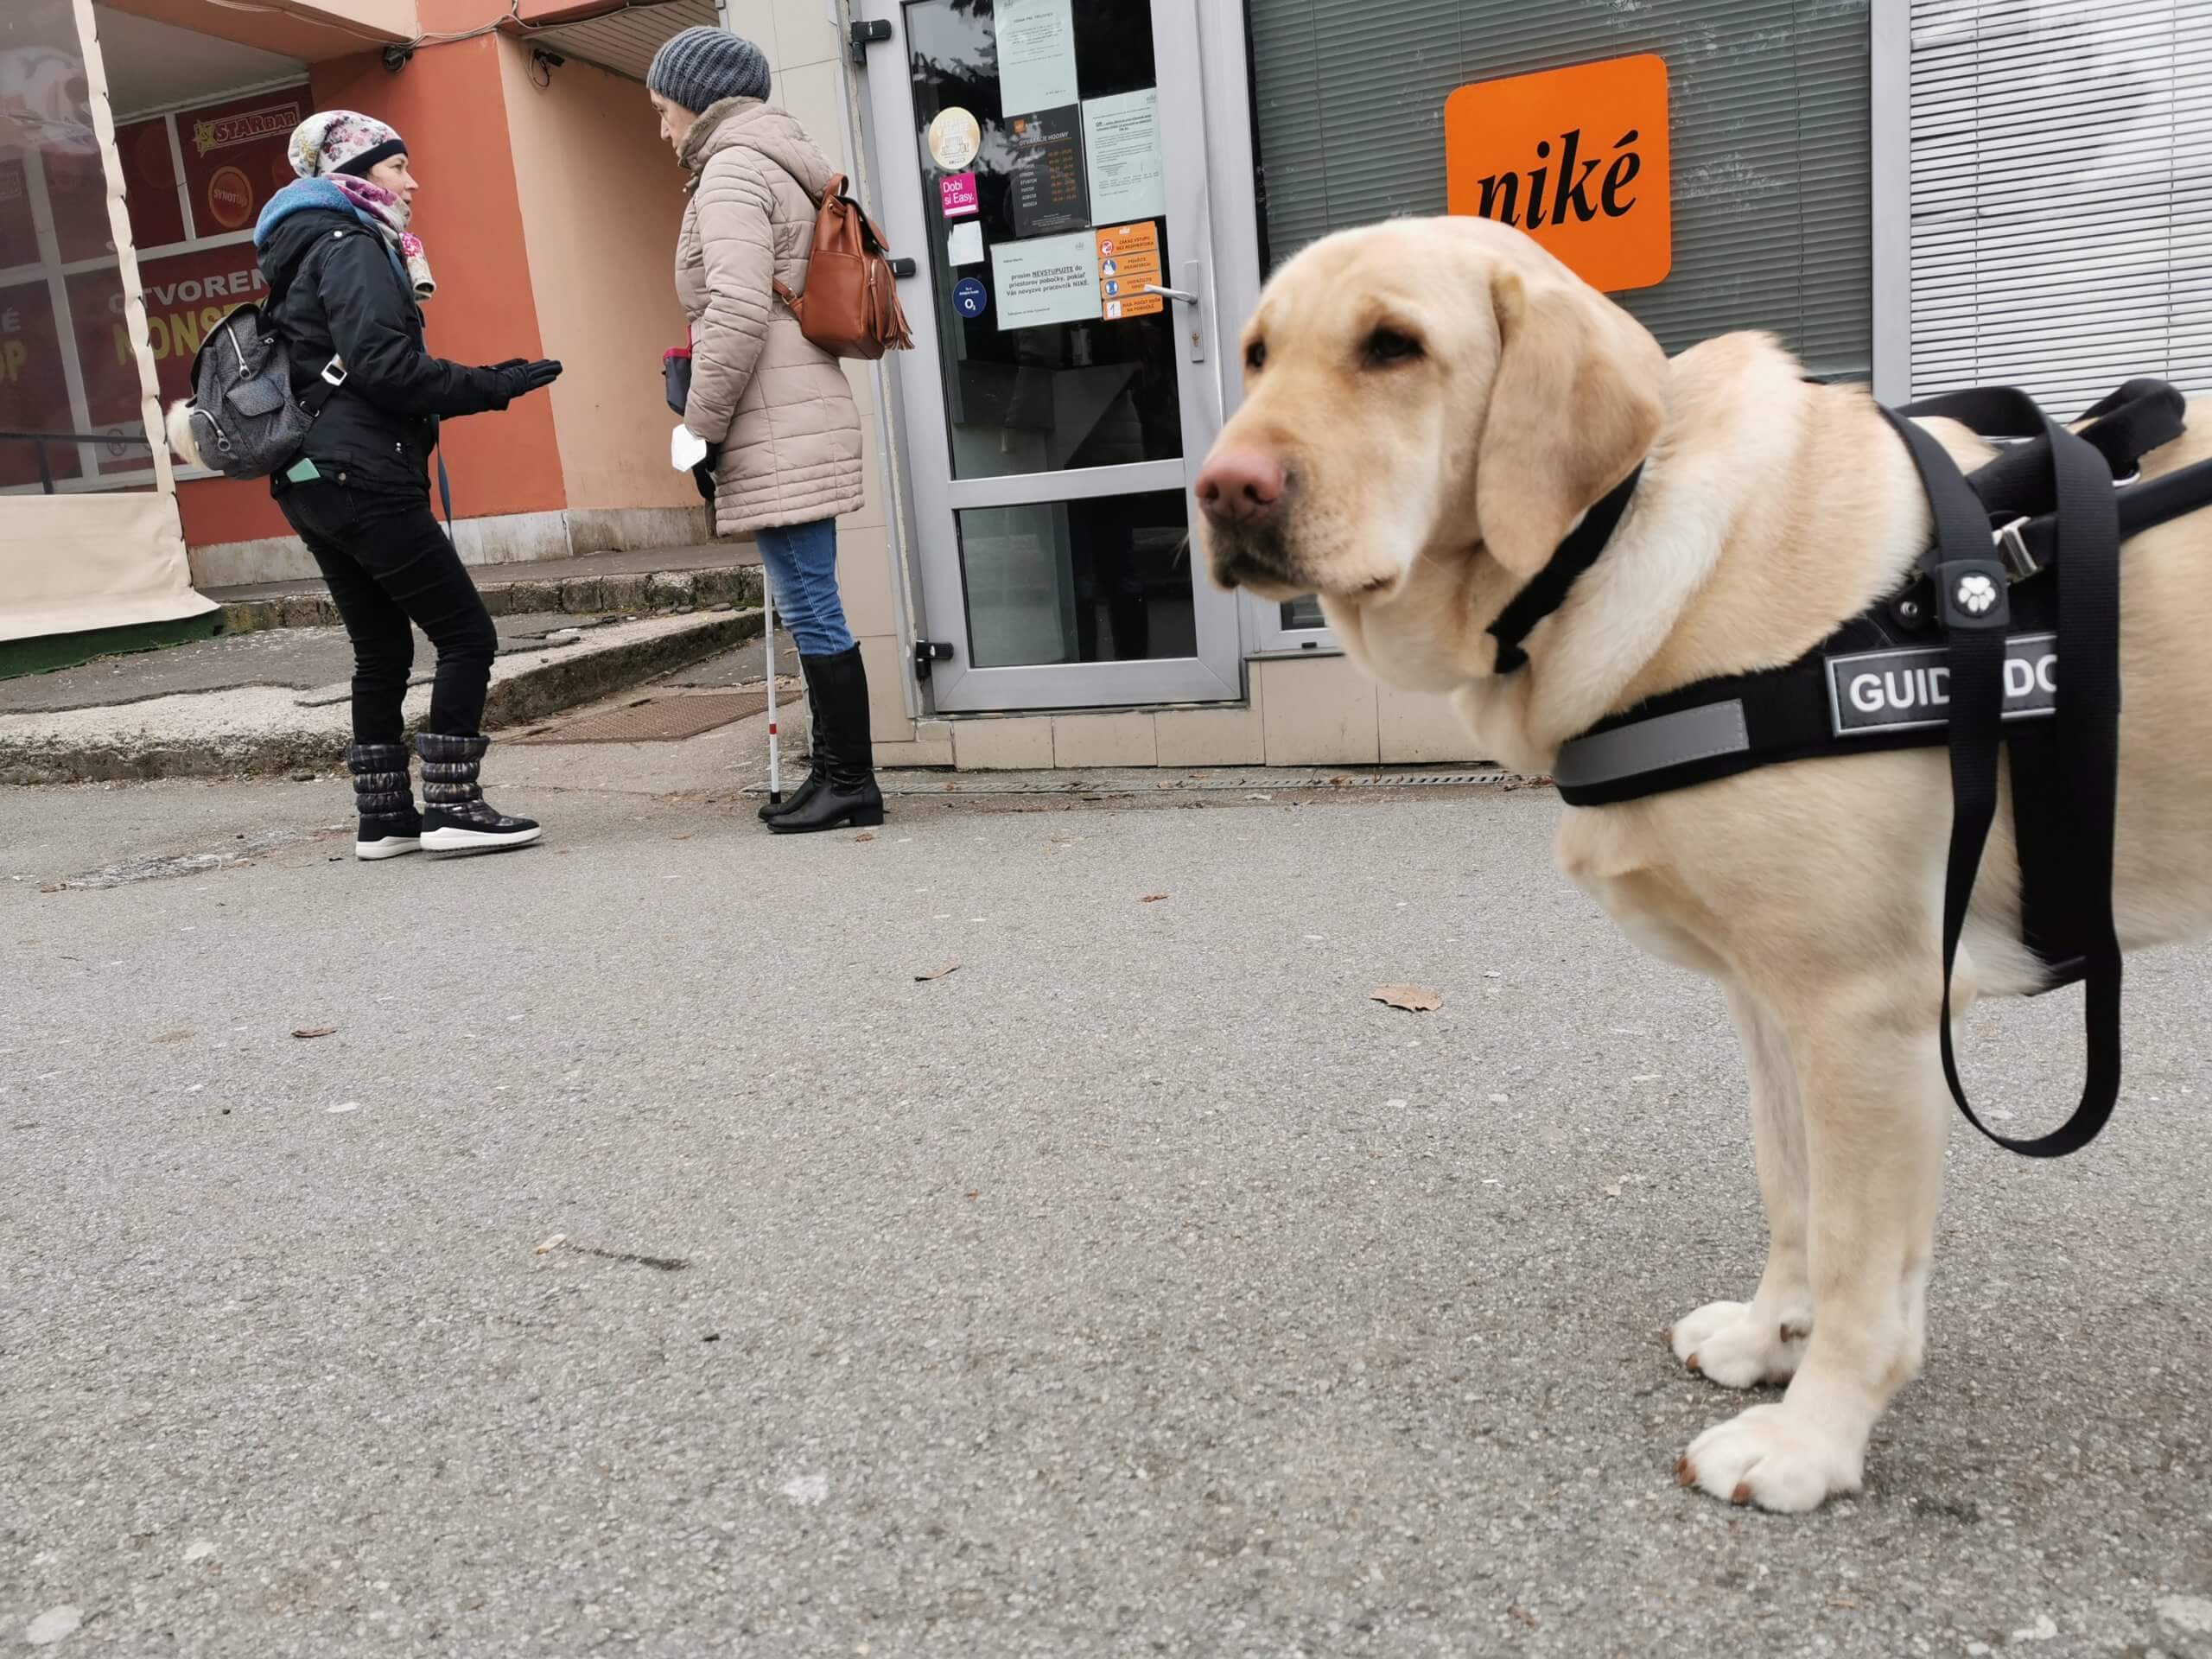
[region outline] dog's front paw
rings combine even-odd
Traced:
[[[1727,1388],[1745,1389],[1763,1383],[1786,1383],[1795,1374],[1810,1331],[1810,1319],[1772,1315],[1758,1305],[1721,1301],[1702,1306],[1679,1321],[1669,1335],[1673,1353],[1688,1369]]]
[[[1678,1479],[1714,1496],[1782,1513],[1803,1513],[1817,1508],[1828,1496],[1860,1491],[1863,1482],[1864,1443],[1843,1439],[1791,1408],[1787,1402],[1754,1407],[1700,1434],[1677,1465]]]

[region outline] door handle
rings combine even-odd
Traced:
[[[1175,273],[1183,286],[1172,288],[1162,283],[1144,283],[1141,292],[1192,308],[1184,327],[1185,360],[1194,364],[1205,363],[1207,354],[1206,334],[1208,324],[1199,262],[1194,259],[1181,262]]]

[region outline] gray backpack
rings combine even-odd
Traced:
[[[234,479],[259,478],[280,471],[296,459],[312,424],[346,374],[335,355],[323,368],[320,379],[296,398],[292,392],[288,346],[258,306],[246,303],[234,309],[205,336],[192,369],[193,397],[172,411],[173,421],[188,422],[192,447],[204,465]]]

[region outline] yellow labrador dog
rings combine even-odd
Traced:
[[[1400,220],[1317,243],[1271,281],[1243,340],[1247,394],[1198,480],[1214,578],[1273,599],[1317,593],[1331,626],[1365,671],[1397,686],[1448,695],[1489,757],[1546,772],[1560,744],[1607,715],[1700,679],[1788,664],[1898,587],[1932,536],[1930,511],[1906,451],[1863,390],[1803,383],[1799,364],[1765,335],[1731,334],[1668,359],[1648,332],[1517,231],[1479,219]],[[1952,794],[1942,747],[1783,765],[1630,803],[1564,812],[1557,860],[1639,945],[1719,982],[1746,1056],[1759,1185],[1771,1233],[1766,1268],[1749,1300],[1711,1302],[1673,1326],[1673,1351],[1688,1367],[1729,1388],[1788,1381],[1787,1393],[1704,1432],[1678,1464],[1680,1478],[1719,1497],[1797,1512],[1859,1487],[1871,1427],[1923,1360],[1926,1291],[1950,1104],[1940,1064],[1941,912]],[[2212,512],[2148,530],[2126,546],[2115,919],[2127,950],[2212,930],[2212,742],[2198,740],[2212,702]],[[2000,812],[1977,884],[1953,1003],[2039,988],[2037,963],[2019,942],[2018,879],[2008,812]],[[1574,524],[1641,461],[1643,475],[1602,556],[1527,640],[1528,664],[1500,676],[1486,628]],[[2145,459],[2146,477],[2212,454],[2212,404],[2197,404],[2186,436]],[[1929,424],[1968,471],[1995,452],[1961,426]]]

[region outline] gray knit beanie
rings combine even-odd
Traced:
[[[739,97],[766,99],[770,92],[770,69],[765,55],[755,44],[729,31],[709,26],[694,26],[682,30],[665,41],[654,56],[646,76],[649,89],[696,115],[722,99]]]

